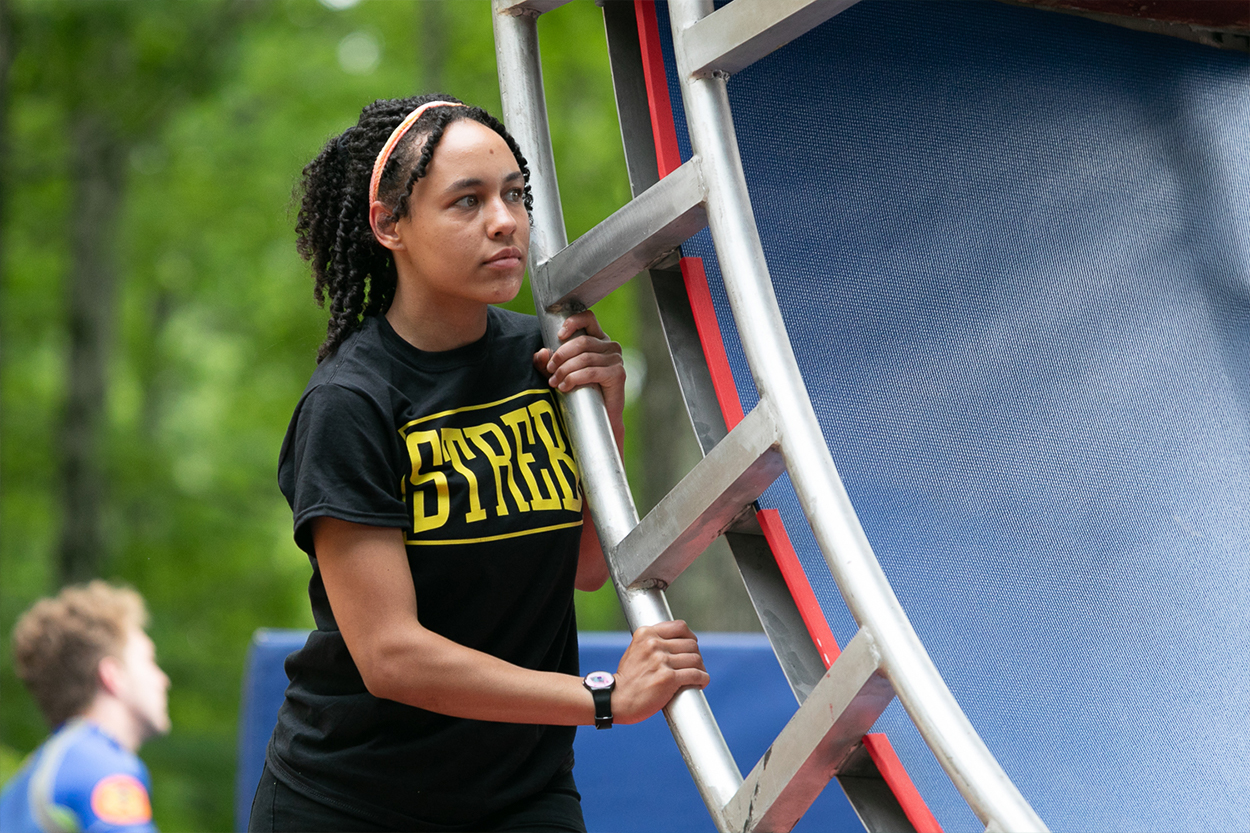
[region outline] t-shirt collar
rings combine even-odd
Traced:
[[[400,360],[418,369],[430,371],[446,370],[471,365],[480,361],[488,354],[490,346],[498,327],[496,310],[489,306],[486,333],[474,342],[446,351],[425,351],[414,346],[397,334],[384,315],[374,315],[375,325],[379,328],[382,341],[387,350]]]

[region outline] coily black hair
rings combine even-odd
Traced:
[[[358,123],[327,143],[319,155],[304,168],[297,194],[301,200],[296,224],[297,250],[312,266],[315,298],[321,307],[329,299],[330,313],[326,338],[317,352],[318,363],[334,352],[342,341],[359,327],[364,316],[385,313],[395,294],[397,274],[391,252],[376,240],[369,222],[369,186],[375,160],[395,128],[417,107],[430,101],[461,102],[446,94],[431,94],[399,99],[378,100],[362,109]],[[499,133],[513,153],[525,181],[523,201],[528,214],[532,209],[528,167],[519,147],[501,123],[483,109],[471,106],[433,107],[420,116],[393,151],[381,175],[377,199],[392,208],[395,221],[408,215],[410,194],[416,181],[425,175],[431,159],[448,125],[457,120],[473,120]]]

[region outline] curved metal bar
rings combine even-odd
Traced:
[[[1017,831],[1047,829],[999,765],[956,702],[916,634],[875,557],[835,467],[814,412],[779,309],[753,215],[734,130],[724,73],[701,78],[683,57],[683,32],[713,11],[712,0],[671,0],[669,6],[681,87],[693,151],[701,158],[708,197],[708,220],[739,334],[759,393],[774,404],[782,424],[782,451],[798,497],[845,601],[857,622],[874,636],[882,657],[882,668],[931,750],[978,817],[990,828]]]
[[[504,120],[526,154],[529,163],[534,201],[534,216],[529,257],[530,273],[567,244],[548,133],[535,17],[508,14],[506,0],[495,0],[493,19]],[[595,525],[606,552],[613,550],[639,522],[599,390],[583,388],[561,398],[566,421],[583,471],[594,471],[597,477],[583,480]],[[744,780],[700,690],[683,690],[664,708],[667,721],[712,817],[723,830],[723,809]],[[617,580],[618,570],[612,565],[613,580],[631,630],[673,619],[663,592],[655,589],[630,590]],[[546,345],[557,346],[556,332],[571,308],[552,313],[545,310],[547,299],[535,299]]]

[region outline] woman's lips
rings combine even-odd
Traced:
[[[515,247],[511,247],[498,252],[486,260],[487,265],[499,268],[512,268],[522,263],[522,254],[521,250]]]

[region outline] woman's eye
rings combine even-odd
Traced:
[[[520,188],[517,188],[507,191],[507,200],[514,202],[518,202],[523,199],[524,191]]]
[[[478,204],[478,198],[474,195],[467,195],[456,201],[455,205],[468,208],[476,207]]]

